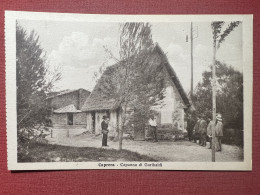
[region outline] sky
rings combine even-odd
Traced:
[[[57,70],[62,72],[62,79],[55,84],[55,90],[74,89],[83,88],[92,91],[93,87],[95,86],[96,82],[93,78],[95,72],[98,72],[99,68],[104,64],[110,65],[115,62],[108,58],[108,54],[105,51],[104,46],[112,52],[114,56],[118,57],[120,32],[119,29],[119,23],[73,22],[49,21],[19,20],[18,22],[28,33],[33,30],[38,34],[41,47],[46,51],[47,61],[51,70]],[[186,92],[188,93],[190,89],[191,67],[191,49],[190,36],[191,22],[181,23],[169,23],[163,22],[161,23],[151,23],[152,27],[152,35],[153,41],[158,43],[167,56],[170,62]],[[202,75],[203,71],[208,70],[213,58],[212,37],[212,32],[210,22],[201,22],[199,23],[193,23],[194,36],[193,45],[194,77],[194,89],[198,82],[202,80]],[[217,59],[233,67],[237,70],[242,72],[243,65],[242,46],[242,23],[226,38],[217,53]],[[188,40],[185,39],[188,34]],[[228,22],[223,28],[224,30]]]

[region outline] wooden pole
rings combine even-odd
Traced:
[[[212,130],[212,162],[215,162],[215,132],[216,114],[216,37],[214,37],[213,44],[213,55],[212,72],[212,115],[214,126]]]
[[[119,126],[119,150],[122,150],[123,140],[124,123],[125,121],[125,111],[123,107],[121,109],[120,107],[121,116],[121,120]]]
[[[190,34],[191,40],[191,89],[190,94],[192,98],[193,94],[193,24],[191,21],[191,30]]]

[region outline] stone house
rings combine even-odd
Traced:
[[[72,90],[67,90],[48,97],[47,100],[46,98],[47,103],[51,110],[51,118],[53,125],[86,125],[87,123],[86,117],[86,113],[82,112],[81,109],[88,96],[90,95],[90,92],[86,90],[81,88],[82,89]]]
[[[157,107],[152,108],[156,114],[156,118],[158,126],[159,139],[164,139],[164,135],[167,133],[169,134],[173,134],[177,131],[185,131],[185,121],[184,117],[185,113],[185,110],[189,108],[191,104],[175,72],[172,67],[169,63],[167,57],[162,50],[157,44],[153,49],[150,54],[150,58],[149,63],[154,66],[163,65],[165,78],[164,80],[165,94],[163,101],[163,106]],[[101,133],[101,128],[100,124],[104,115],[108,116],[110,120],[109,129],[110,131],[109,136],[116,136],[118,131],[119,125],[121,121],[121,110],[122,110],[119,106],[117,98],[106,94],[103,94],[101,89],[106,87],[107,83],[105,81],[106,77],[113,76],[113,70],[118,65],[116,64],[107,68],[102,75],[91,94],[90,94],[81,110],[86,113],[87,117],[87,130],[93,131],[97,134]],[[135,136],[135,140],[144,140],[146,134],[144,129]],[[128,108],[129,112],[133,112],[133,108]]]

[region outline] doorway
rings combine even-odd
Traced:
[[[91,113],[92,123],[92,129],[94,133],[95,131],[95,126],[96,122],[95,117],[95,112],[93,112]]]
[[[73,113],[67,113],[67,124],[69,125],[73,125]]]

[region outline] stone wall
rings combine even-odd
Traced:
[[[80,113],[74,113],[73,116],[73,124],[76,125],[87,125],[87,118],[86,113],[82,113],[84,112]]]
[[[87,131],[92,132],[94,132],[93,126],[93,122],[92,115],[90,112],[85,113],[86,115],[87,126],[86,127]]]
[[[78,93],[76,90],[75,92],[69,93],[52,98],[51,102],[51,106],[54,110],[60,108],[73,104],[74,104],[75,107],[78,108],[78,101],[79,103],[78,97]]]
[[[60,114],[56,113],[53,113],[50,118],[51,118],[53,125],[57,124],[62,125],[67,125],[67,114],[65,113]]]
[[[51,119],[54,125],[67,125],[67,113],[54,113],[51,115]],[[73,113],[73,125],[87,125],[87,118],[86,113]]]
[[[109,136],[114,137],[118,136],[117,135],[118,122],[117,119],[117,112],[115,111],[111,111],[110,113],[110,117],[109,128],[108,126],[109,130]]]

